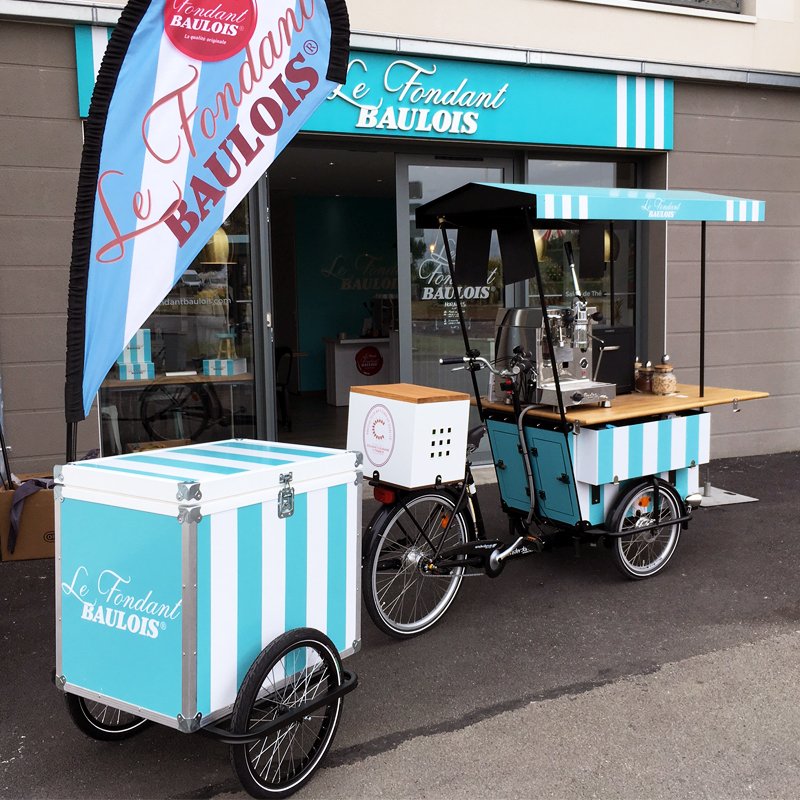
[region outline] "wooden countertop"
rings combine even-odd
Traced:
[[[349,387],[351,392],[416,404],[469,400],[471,396],[466,393],[405,383],[379,384]]]
[[[619,396],[614,399],[610,408],[603,408],[597,405],[573,406],[566,410],[567,421],[577,422],[582,426],[602,425],[639,417],[657,416],[682,411],[769,397],[767,392],[744,390],[705,386],[703,398],[699,397],[699,386],[678,384],[676,393],[664,396],[636,392]],[[527,412],[530,416],[552,420],[560,420],[559,411],[553,411],[550,406],[539,406]],[[490,403],[484,400],[483,405],[485,409],[509,412],[512,407],[499,403]]]

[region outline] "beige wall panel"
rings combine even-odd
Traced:
[[[0,141],[13,144],[3,146],[2,164],[31,168],[45,167],[62,168],[74,170],[74,185],[77,186],[77,178],[82,148],[82,129],[80,121],[76,118],[72,120],[57,120],[0,116]]]
[[[73,220],[71,215],[69,218],[58,219],[6,218],[0,217],[0,242],[2,242],[2,260],[0,266],[61,266],[67,270],[70,262],[73,225]]]
[[[63,314],[32,317],[24,314],[0,317],[0,361],[2,365],[38,362],[49,362],[63,361],[65,354],[66,308],[63,308]]]
[[[706,366],[773,364],[776,369],[782,369],[785,362],[800,363],[799,345],[795,343],[796,335],[778,334],[775,330],[746,329],[742,330],[718,332],[707,330],[706,341]],[[696,333],[668,333],[668,350],[677,369],[683,366],[696,366],[699,362],[699,341]],[[764,391],[770,391],[770,386],[763,386]],[[655,362],[652,354],[648,357]]]
[[[0,186],[4,187],[0,195],[0,216],[17,217],[72,217],[74,213],[77,175],[75,170],[43,168],[0,167]]]
[[[726,140],[722,138],[716,141],[722,151],[710,157],[708,153],[677,153],[670,156],[669,180],[672,188],[702,189],[740,196],[745,195],[745,189],[755,198],[754,192],[774,191],[776,186],[789,185],[800,186],[800,158],[768,155],[769,140],[766,136],[760,152],[748,156],[725,153]],[[701,185],[698,180],[701,175],[709,177]]]
[[[753,455],[762,455],[783,452],[788,452],[800,449],[800,429],[787,429],[789,430],[762,432],[745,432],[728,434],[712,435],[711,451],[713,458],[724,458],[740,456],[744,454]],[[716,485],[713,461],[709,467],[712,485]]]
[[[717,264],[721,266],[743,261],[754,263],[781,261],[794,261],[799,256],[798,237],[796,228],[772,226],[767,223],[753,224],[732,223],[726,225],[708,226],[707,245],[707,265]],[[699,223],[692,228],[670,225],[668,248],[670,260],[697,264],[699,269],[701,248],[700,227]]]
[[[800,362],[795,365],[787,364],[787,368],[777,370],[770,364],[762,363],[743,365],[728,365],[724,367],[711,367],[706,370],[706,381],[708,385],[715,385],[728,386],[732,388],[746,388],[765,391],[768,383],[771,396],[794,395],[800,395]],[[692,379],[697,383],[697,375]],[[758,406],[760,402],[753,404]]]
[[[48,412],[12,413],[6,414],[6,439],[12,450],[10,457],[12,471],[16,473],[27,472],[50,471],[55,464],[63,464],[65,459],[66,425],[62,409]],[[79,457],[89,450],[98,446],[97,423],[96,415],[93,411],[89,419],[79,424],[77,449]]]
[[[2,373],[5,413],[45,410],[49,411],[56,410],[63,414],[63,394],[65,378],[64,357],[59,361],[48,364],[4,364]]]
[[[77,86],[74,59],[73,63],[60,68],[49,68],[30,66],[0,65],[0,89],[4,97],[11,100],[11,106],[4,111],[18,116],[48,119],[70,119],[77,116]]]
[[[675,93],[674,106],[676,116],[691,115],[714,117],[729,117],[741,119],[800,121],[800,104],[793,102],[786,102],[788,92],[784,90],[763,88],[744,92],[737,86],[715,86],[713,93],[698,91],[680,91]]]
[[[18,268],[14,267],[0,267],[0,274],[4,286],[14,286],[13,291],[0,291],[0,317],[18,315],[33,315],[45,313],[63,314],[66,308],[69,277],[67,268],[39,267]]]
[[[408,0],[402,3],[377,3],[372,0],[350,0],[348,6],[353,30],[374,33],[389,31],[397,35],[451,41],[462,41],[550,51],[580,53],[675,63],[723,66],[739,69],[745,66],[782,71],[800,71],[800,51],[797,47],[797,12],[787,21],[760,19],[757,24],[728,20],[721,16],[704,17],[676,14],[674,8],[647,10],[555,0],[507,0],[487,6],[483,0],[439,0],[435,3],[418,0]],[[793,9],[798,10],[797,0],[793,0]]]
[[[780,156],[797,157],[800,138],[800,121],[769,120],[770,141],[765,141],[764,121],[756,118],[735,118],[685,114],[680,116],[680,125],[676,128],[675,149],[684,152],[715,153],[722,149],[728,154],[750,154],[768,152],[770,156]]]
[[[761,330],[781,330],[793,328],[797,323],[797,305],[800,300],[800,291],[795,297],[779,296],[768,297],[752,296],[743,296],[722,298],[708,297],[706,304],[706,329],[720,332],[740,329],[744,321],[749,320],[751,325],[755,323]],[[697,298],[683,298],[670,301],[669,309],[672,322],[670,329],[672,334],[689,333],[697,333],[699,329],[699,302]],[[798,355],[800,357],[800,344],[797,345]],[[753,288],[754,295],[758,288],[756,284]]]
[[[74,65],[75,59],[74,29],[70,26],[36,26],[25,23],[3,20],[0,26],[0,65],[24,65],[37,67],[60,67]]]
[[[785,396],[771,397],[764,399],[739,403],[739,413],[734,413],[731,406],[719,408],[714,414],[712,421],[712,431],[719,435],[752,432],[759,432],[763,433],[776,430],[790,430],[798,426],[796,418],[792,420],[788,415],[796,398]],[[776,426],[774,422],[775,418],[790,419],[789,425],[783,427]]]
[[[754,294],[771,297],[785,296],[787,289],[791,295],[800,294],[800,270],[794,262],[786,262],[766,261],[766,255],[764,261],[731,263],[727,262],[709,261],[707,268],[707,293],[709,297],[737,297],[741,295],[741,287],[750,285]],[[670,259],[669,268],[668,293],[670,299],[677,298],[694,298],[695,305],[699,308],[700,276],[699,260],[687,262],[680,262]]]

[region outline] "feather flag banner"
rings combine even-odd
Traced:
[[[324,99],[346,78],[349,42],[349,24],[345,0],[130,0],[113,32],[98,75],[86,125],[76,206],[70,274],[65,401],[67,423],[84,419],[105,376],[125,346],[207,242]]]

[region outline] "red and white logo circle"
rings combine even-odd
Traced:
[[[394,448],[395,438],[395,425],[391,414],[385,405],[374,405],[368,412],[365,419],[363,430],[364,453],[370,463],[377,467],[383,467],[390,459]]]
[[[254,0],[167,0],[164,12],[164,22],[166,34],[175,47],[189,57],[203,61],[222,61],[234,55],[244,48],[252,37],[256,23],[256,8]]]
[[[355,361],[356,367],[360,373],[366,376],[372,376],[378,373],[383,367],[384,360],[380,352],[376,347],[370,345],[362,348],[355,354]]]

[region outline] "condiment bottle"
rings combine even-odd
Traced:
[[[674,373],[672,365],[669,362],[669,356],[665,354],[661,359],[662,363],[655,366],[652,381],[652,392],[659,395],[666,395],[674,393],[677,387],[677,379]]]
[[[636,387],[637,391],[645,393],[652,393],[652,382],[654,370],[650,361],[648,361],[645,366],[641,367],[636,382]]]

